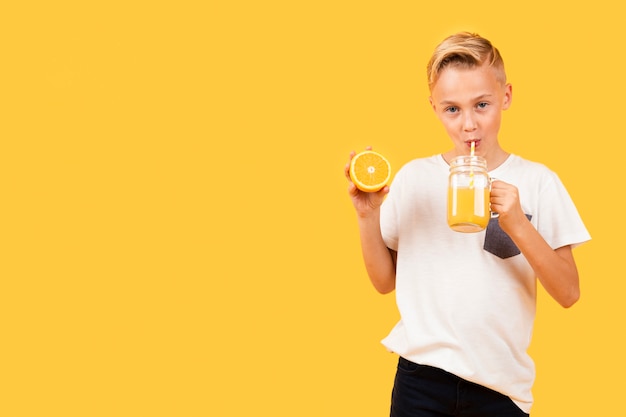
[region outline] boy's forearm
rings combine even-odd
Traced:
[[[395,289],[395,261],[390,251],[384,242],[380,227],[380,220],[379,213],[377,212],[369,217],[362,217],[358,218],[363,259],[369,277],[376,290],[383,294],[389,293]]]
[[[578,272],[571,251],[571,247],[567,246],[553,250],[530,222],[526,222],[511,237],[530,264],[542,285],[551,296],[564,307],[570,307],[577,301],[580,295]]]

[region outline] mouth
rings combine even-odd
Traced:
[[[481,140],[479,139],[473,139],[475,140],[471,140],[465,141],[466,146],[470,149],[473,141],[474,143],[475,148],[478,148],[480,144]]]

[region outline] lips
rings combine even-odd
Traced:
[[[474,142],[475,142],[475,147],[478,147],[481,141],[482,140],[476,139],[472,140],[470,140],[465,142],[467,146],[467,147],[471,147],[471,143]]]

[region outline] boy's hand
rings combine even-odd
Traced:
[[[388,194],[390,187],[386,186],[377,192],[365,192],[358,189],[351,179],[349,174],[350,168],[350,163],[352,159],[356,154],[356,152],[352,151],[349,156],[349,160],[344,169],[344,173],[348,181],[349,181],[348,192],[359,217],[366,217],[378,210],[385,198],[386,194]],[[372,147],[367,147],[366,150],[372,150]]]
[[[498,214],[500,227],[511,237],[523,224],[522,222],[529,222],[521,207],[518,189],[514,185],[498,180],[493,180],[491,187],[490,201],[491,205],[491,211]]]

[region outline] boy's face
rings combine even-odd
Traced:
[[[501,112],[510,106],[512,97],[512,89],[510,84],[504,85],[497,80],[495,69],[484,65],[470,69],[465,69],[450,67],[443,70],[431,92],[430,103],[438,117],[443,124],[454,145],[454,153],[458,155],[470,154],[471,142],[475,140],[475,154],[487,158],[491,155],[496,155],[501,149],[497,139],[501,121]]]

